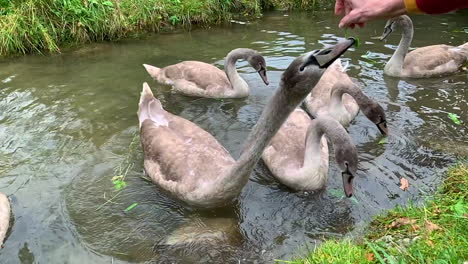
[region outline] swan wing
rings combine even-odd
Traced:
[[[291,114],[272,139],[262,156],[263,160],[275,177],[280,178],[287,177],[289,170],[297,170],[303,166],[305,147],[305,143],[307,130],[311,122],[310,118],[305,111],[297,108]]]
[[[218,191],[215,184],[235,162],[226,149],[210,134],[195,124],[185,119],[165,111],[158,100],[154,98],[148,86],[145,82],[140,101],[138,114],[140,123],[140,137],[144,153],[144,161],[145,171],[157,185],[183,199],[194,193],[205,194]]]
[[[196,61],[185,61],[180,63],[168,66],[163,69],[164,77],[174,83],[179,80],[182,80],[193,83],[198,89],[206,90],[215,89],[221,87],[231,89],[231,85],[225,73],[225,72],[210,64],[202,62]]]
[[[467,59],[468,54],[463,48],[446,45],[433,45],[425,47],[418,48],[408,53],[405,58],[403,67],[404,75],[409,76],[434,76],[448,74],[457,71]]]

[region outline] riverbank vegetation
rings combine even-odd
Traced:
[[[294,261],[277,261],[281,263],[309,264],[316,263],[388,263],[392,264],[409,263],[463,263],[468,260],[468,205],[467,201],[468,191],[468,163],[464,162],[449,170],[447,178],[439,191],[421,207],[409,206],[405,208],[397,208],[377,217],[370,225],[368,232],[361,241],[353,241],[347,240],[339,241],[331,240],[326,242],[305,257]]]
[[[146,32],[157,32],[179,26],[189,26],[195,24],[214,24],[229,20],[235,16],[255,17],[260,15],[263,10],[271,8],[288,9],[298,8],[307,9],[313,9],[322,8],[326,2],[330,6],[331,0],[0,0],[0,56],[38,52],[59,52],[61,46],[67,44],[71,45],[96,41],[115,40]]]

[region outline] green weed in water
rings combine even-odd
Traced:
[[[388,138],[386,137],[381,138],[378,143],[379,144],[384,144],[388,143]]]
[[[125,181],[123,176],[114,176],[112,179],[113,185],[114,183],[114,187],[116,190],[120,190],[124,188],[125,186],[126,188],[127,183]]]
[[[449,113],[449,117],[455,124],[460,125],[461,123],[461,122],[456,114],[452,113]]]
[[[138,204],[139,203],[134,203],[132,204],[125,209],[126,213],[127,212],[131,210],[137,206]]]
[[[339,198],[344,196],[344,194],[342,190],[338,189],[328,189],[328,191],[329,195],[335,198]]]
[[[464,27],[462,30],[458,30],[457,28],[457,30],[453,30],[452,32],[457,33],[468,33],[468,27]]]
[[[362,55],[361,58],[363,58],[370,62],[370,63],[374,64],[378,64],[378,62],[370,58],[371,52],[369,51],[367,51],[366,54]]]

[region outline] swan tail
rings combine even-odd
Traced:
[[[4,241],[7,231],[9,227],[9,223],[11,210],[9,201],[6,195],[2,193],[0,193],[0,247],[1,247]]]
[[[168,125],[168,121],[165,117],[165,111],[162,106],[161,102],[155,98],[148,84],[143,82],[143,88],[140,96],[139,107],[137,114],[138,114],[140,128],[144,121],[148,119],[152,120],[155,124],[161,126],[161,125],[166,126]]]
[[[468,42],[466,43],[459,46],[459,47],[468,51]]]
[[[148,73],[153,79],[157,79],[161,71],[161,68],[156,67],[151,65],[145,64],[143,64],[143,65]]]

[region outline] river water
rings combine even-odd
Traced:
[[[154,35],[141,40],[94,44],[58,55],[46,56],[32,55],[0,62],[0,190],[11,197],[14,222],[4,248],[0,250],[0,263],[266,263],[278,258],[287,259],[303,254],[325,239],[343,237],[368,223],[373,215],[393,207],[423,200],[437,188],[447,168],[461,156],[468,156],[468,76],[465,71],[448,77],[422,80],[403,80],[383,76],[382,69],[398,44],[400,34],[392,34],[385,43],[372,38],[381,34],[385,21],[377,21],[360,30],[348,31],[348,35],[359,37],[362,46],[347,51],[342,60],[350,64],[348,74],[356,80],[367,94],[379,102],[386,110],[390,133],[387,144],[378,144],[382,137],[376,127],[360,113],[348,130],[359,151],[359,169],[355,184],[355,198],[344,199],[338,170],[331,156],[330,178],[326,189],[313,194],[293,193],[279,184],[260,160],[236,203],[218,210],[202,211],[187,207],[162,193],[152,184],[143,179],[142,151],[138,139],[137,103],[143,82],[147,80],[167,110],[194,122],[212,134],[237,158],[244,140],[255,123],[268,99],[276,89],[282,72],[294,58],[307,51],[334,44],[344,36],[344,31],[337,28],[338,20],[330,11],[316,14],[272,12],[258,20],[184,32]],[[223,68],[223,58],[230,50],[239,47],[258,49],[266,58],[270,85],[266,87],[255,72],[243,61],[238,63],[239,70],[251,87],[249,98],[222,100],[192,98],[172,93],[170,88],[154,83],[142,67],[143,63],[163,66],[186,60],[201,60]],[[466,12],[445,15],[413,17],[415,32],[412,47],[444,43],[458,45],[468,41]],[[188,233],[205,229],[225,231],[226,243],[168,245],[166,240],[175,233]],[[126,174],[127,186],[120,191],[115,190],[111,180],[113,175]],[[408,178],[410,186],[406,192],[399,189],[400,177]],[[462,123],[458,126],[448,117],[449,113],[457,114]],[[133,209],[125,211],[132,203],[139,203]]]

